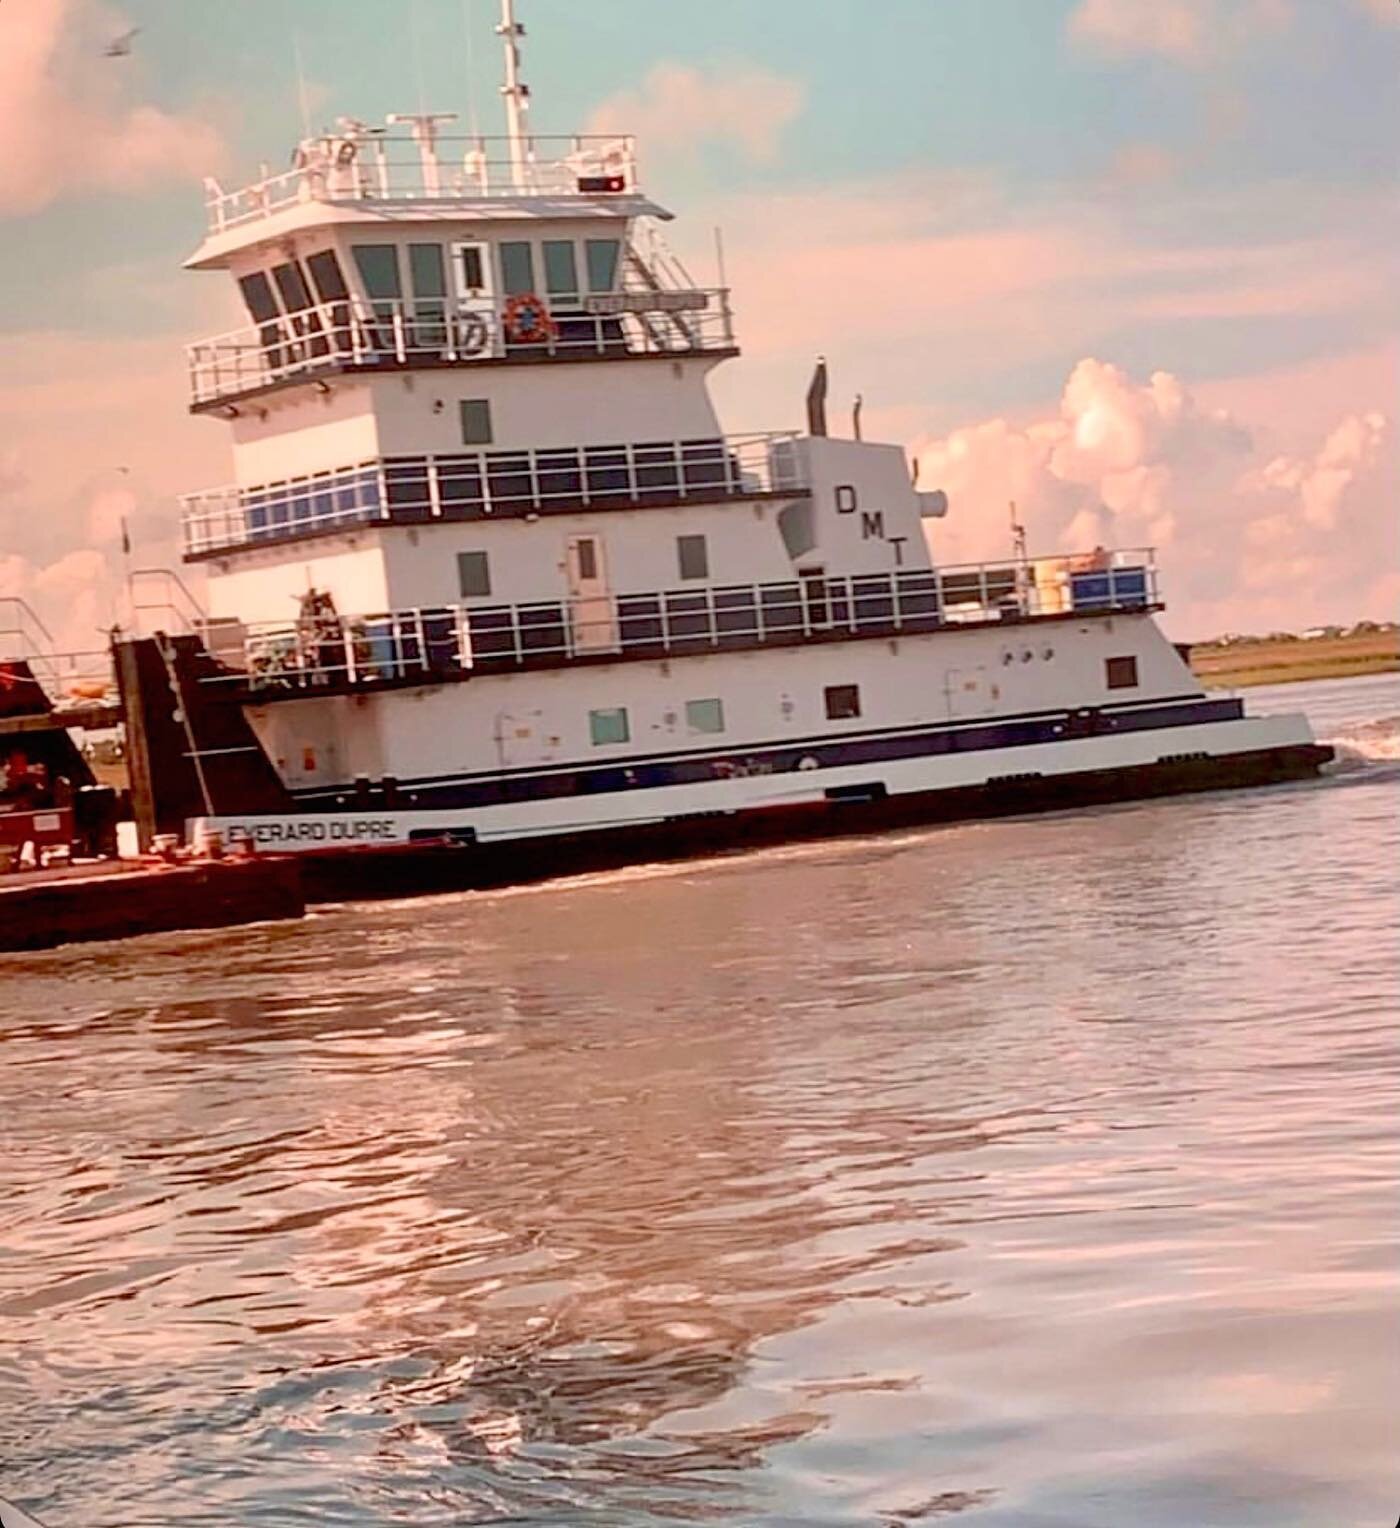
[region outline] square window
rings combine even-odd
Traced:
[[[702,535],[684,535],[677,537],[677,546],[679,574],[682,579],[706,579],[709,575],[709,569],[706,536]]]
[[[401,295],[397,251],[395,245],[352,245],[352,253],[367,296],[376,300],[397,300]]]
[[[720,699],[713,698],[688,701],[685,708],[687,728],[689,732],[703,734],[716,734],[724,731],[723,705]]]
[[[589,717],[591,741],[595,745],[624,744],[630,740],[627,712],[625,708],[590,710]]]
[[[462,597],[482,597],[491,595],[491,589],[488,553],[481,551],[470,551],[457,554],[459,590]]]
[[[1110,657],[1106,661],[1106,682],[1109,689],[1136,688],[1139,682],[1138,675],[1137,660],[1135,656]]]
[[[470,445],[490,444],[493,439],[490,401],[486,399],[465,399],[460,402],[461,431],[463,444]]]
[[[832,720],[858,718],[861,714],[859,688],[856,684],[829,686],[825,688],[825,705],[827,718]]]

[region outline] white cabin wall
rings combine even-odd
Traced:
[[[208,614],[215,618],[235,618],[249,624],[295,621],[299,598],[312,588],[332,593],[337,610],[346,614],[383,612],[389,608],[385,560],[374,531],[281,546],[272,545],[205,562]]]
[[[622,594],[783,580],[796,576],[777,528],[777,516],[785,500],[545,515],[534,521],[502,519],[383,530],[390,599],[396,608],[455,603],[486,606],[565,598],[568,593],[566,550],[570,538],[589,535],[601,543],[602,565],[610,592]],[[458,583],[457,554],[471,550],[488,553],[491,595],[464,600]],[[677,537],[704,534],[710,570],[708,579],[685,580],[680,577]]]
[[[328,714],[339,717],[335,748],[347,784],[357,774],[413,779],[548,764],[606,764],[684,748],[718,751],[962,720],[992,720],[1033,712],[1198,695],[1201,687],[1148,615],[1112,617],[864,641],[476,677],[458,684],[360,697],[286,702],[249,713],[272,758],[300,760],[307,745],[325,747]],[[631,738],[627,744],[597,746],[590,741],[589,710],[626,707]],[[720,699],[726,724],[721,734],[690,734],[685,723],[685,701]],[[861,716],[834,722],[825,715],[825,689],[846,683],[860,686]],[[1138,659],[1139,684],[1133,689],[1109,690],[1104,660],[1129,655]],[[315,778],[288,778],[289,785],[335,783],[324,771]]]
[[[803,438],[796,446],[810,472],[817,546],[803,561],[835,575],[927,570],[930,564],[922,528],[919,498],[913,487],[909,464],[901,447],[826,437]]]
[[[238,404],[238,416],[232,420],[234,480],[240,487],[256,487],[297,476],[355,466],[380,455],[379,427],[374,389],[371,384],[335,378],[326,384],[326,392],[310,386],[287,389]]]
[[[374,403],[384,455],[713,438],[722,432],[706,388],[706,375],[716,362],[708,357],[679,357],[671,359],[631,359],[528,363],[484,362],[374,379]],[[463,399],[489,399],[494,439],[489,447],[463,445],[459,405]]]

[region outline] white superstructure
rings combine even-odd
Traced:
[[[697,286],[655,235],[667,213],[642,193],[631,139],[531,136],[513,3],[503,0],[508,136],[457,136],[450,116],[413,114],[376,126],[349,120],[298,148],[293,169],[233,193],[210,183],[208,236],[187,265],[231,274],[249,311],[247,327],[189,347],[193,410],[228,421],[234,444],[234,482],[186,498],[185,556],[206,570],[210,604],[202,639],[222,667],[205,679],[222,704],[240,706],[287,793],[277,812],[206,800],[209,820],[277,846],[451,838],[480,844],[815,807],[931,801],[938,793],[1025,792],[1028,782],[1121,775],[1124,795],[1187,787],[1200,761],[1279,756],[1272,774],[1301,772],[1311,739],[1302,719],[1246,721],[1236,702],[1208,699],[1152,617],[1159,604],[1151,552],[1110,552],[935,569],[924,529],[946,507],[941,494],[917,492],[902,448],[826,435],[823,368],[809,403],[811,432],[726,436],[708,394],[709,371],[739,353],[728,290]]]

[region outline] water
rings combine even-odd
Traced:
[[[696,1524],[975,1525],[979,1528],[1307,1528],[1390,1523],[1400,1499],[1394,1417],[1397,1059],[1395,937],[1400,679],[1259,692],[1261,709],[1306,706],[1348,753],[1334,777],[1315,784],[818,846],[483,896],[329,910],[304,925],[161,938],[1,961],[0,1492],[66,1525]]]

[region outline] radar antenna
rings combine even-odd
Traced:
[[[520,54],[519,39],[525,35],[525,27],[515,21],[514,0],[502,0],[502,21],[495,30],[503,39],[505,58],[505,84],[500,88],[506,104],[509,149],[513,180],[518,189],[524,189],[528,154],[528,117],[530,98],[529,88],[520,78]]]

